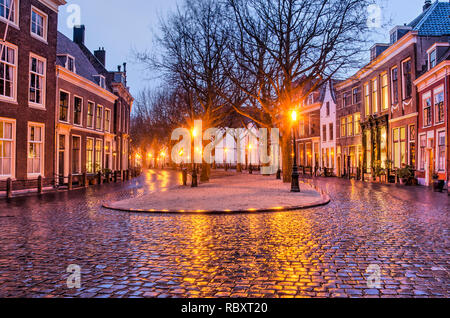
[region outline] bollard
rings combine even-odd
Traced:
[[[83,185],[86,189],[89,185],[87,175],[86,173],[83,173],[82,177],[83,179]]]
[[[251,163],[249,166],[249,174],[253,174],[253,169]]]
[[[98,184],[101,185],[102,183],[102,175],[100,171],[99,171],[97,175],[98,180]]]
[[[280,167],[277,171],[276,175],[276,179],[279,180],[281,180],[281,170]]]
[[[118,179],[117,175],[117,171],[114,171],[114,176],[113,174],[114,182],[115,183],[117,183],[117,177]]]
[[[105,181],[106,183],[110,183],[110,172],[108,172],[110,171],[106,172],[106,177]]]
[[[192,180],[191,187],[198,187],[198,179],[197,170],[195,167],[193,170],[192,176]]]
[[[8,178],[6,184],[7,199],[8,198],[12,198],[12,179],[10,178]]]
[[[37,180],[38,182],[38,193],[41,194],[42,194],[43,190],[43,179],[41,175],[39,175]]]
[[[187,169],[183,169],[182,172],[182,176],[183,186],[186,186],[187,184]]]
[[[68,179],[68,189],[69,191],[73,189],[73,178],[72,174],[69,174]]]

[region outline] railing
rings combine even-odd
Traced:
[[[51,178],[46,178],[39,176],[35,179],[20,180],[8,178],[9,179],[0,181],[0,191],[6,192],[6,198],[12,198],[13,194],[13,191],[31,191],[36,190],[37,194],[42,194],[45,188],[51,188],[56,190],[64,188],[68,190],[72,190],[78,188],[88,187],[91,185],[109,183],[129,180],[131,178],[139,176],[141,172],[140,169],[128,169],[130,170],[115,171],[92,174],[82,173],[84,174],[70,174],[66,176],[62,175],[55,175]]]

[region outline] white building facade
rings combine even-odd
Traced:
[[[323,172],[327,168],[332,170],[333,174],[337,175],[336,146],[336,97],[334,91],[333,82],[332,80],[327,83],[323,103],[320,112],[320,144],[321,148],[320,161],[320,166]]]

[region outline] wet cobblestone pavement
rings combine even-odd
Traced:
[[[124,183],[44,195],[41,199],[37,197],[15,198],[8,203],[4,200],[0,201],[0,297],[261,297],[450,297],[449,198],[447,194],[435,193],[424,188],[409,188],[356,182],[337,179],[321,179],[316,182],[331,196],[332,202],[328,206],[292,212],[230,215],[164,215],[130,214],[102,209],[103,202],[140,196],[146,193],[162,191],[180,182],[181,176],[169,171],[149,171],[137,179]],[[66,284],[67,268],[71,263],[81,266],[81,289],[69,289]],[[377,264],[381,270],[380,288],[368,288],[366,268]]]

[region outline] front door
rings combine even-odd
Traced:
[[[66,164],[65,155],[65,151],[66,147],[65,146],[66,140],[66,136],[64,135],[59,135],[58,158],[58,172],[59,184],[61,185],[65,183],[65,175],[64,177]]]

